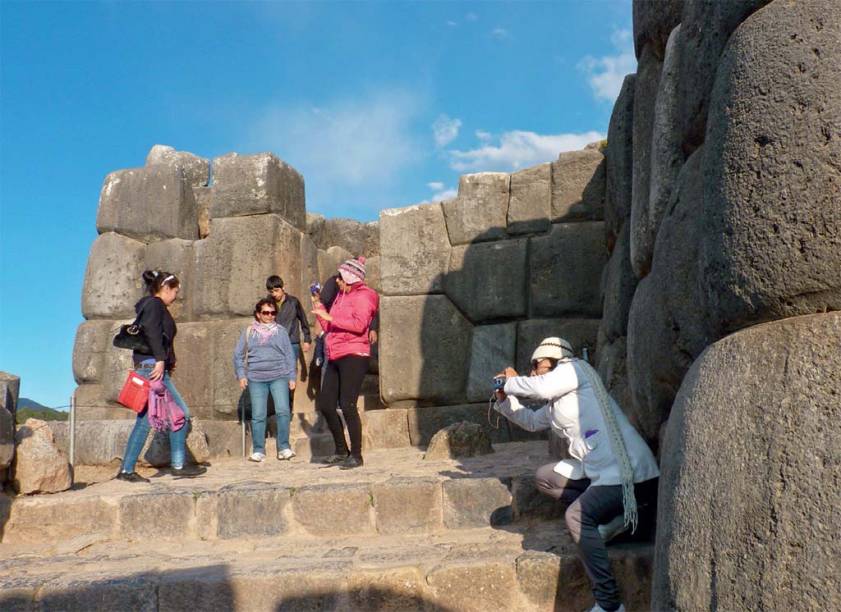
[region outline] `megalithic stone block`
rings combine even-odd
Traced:
[[[146,242],[173,237],[188,239],[198,239],[198,226],[197,207],[192,188],[181,166],[168,164],[160,164],[141,168],[116,171],[106,177],[102,187],[97,218],[97,228],[100,233],[115,232]]]
[[[317,278],[312,280],[318,280],[323,283],[331,276],[336,275],[339,265],[348,259],[352,258],[352,254],[340,246],[333,246],[325,251],[319,250],[317,254],[318,268],[318,274]]]
[[[82,297],[82,313],[86,319],[101,318],[114,319],[135,317],[134,305],[143,294],[143,282],[141,277],[144,267],[146,245],[140,242],[113,232],[108,232],[97,237],[92,245],[85,274]]]
[[[491,172],[462,175],[459,182],[458,195],[455,199],[444,202],[443,207],[451,244],[457,245],[480,241],[493,240],[506,237],[507,219],[509,200],[510,177],[507,173]]]
[[[437,204],[411,206],[407,208],[382,210],[380,215],[381,271],[381,283],[384,295],[412,295],[430,293],[442,292],[442,279],[448,269],[450,257],[450,246],[442,206]]]
[[[152,243],[147,246],[145,254],[146,258],[146,268],[152,270],[156,269],[169,272],[176,275],[180,282],[180,291],[174,303],[169,306],[169,311],[177,322],[191,320],[193,316],[193,295],[194,291],[193,272],[194,258],[193,241],[178,239],[172,239]]]
[[[507,216],[508,233],[514,234],[545,231],[549,229],[552,212],[552,166],[547,163],[510,174],[510,199]]]
[[[301,232],[277,215],[254,215],[246,217],[235,217],[212,220],[209,238],[194,243],[195,260],[194,271],[193,309],[197,318],[228,316],[251,316],[257,300],[266,295],[265,282],[269,275],[278,274],[285,279],[290,279],[290,293],[300,293],[301,253]]]
[[[637,285],[637,279],[633,272],[630,261],[630,223],[626,223],[623,227],[610,258],[604,269],[604,273],[601,328],[607,341],[612,341],[627,334],[628,321],[631,305]]]
[[[692,0],[634,0],[632,9],[633,17],[634,46],[637,58],[641,57],[646,44],[650,44],[652,49],[656,56],[662,59],[664,55],[670,33],[680,22],[685,2],[690,4]]]
[[[213,187],[211,201],[211,217],[215,219],[226,217],[253,215],[263,213],[275,213],[302,232],[306,231],[304,179],[296,170],[270,153],[262,153],[254,155],[239,155],[235,152],[213,159]]]
[[[19,395],[20,377],[0,371],[0,468],[4,469],[10,465],[14,456],[15,438],[15,422],[16,408]]]
[[[467,401],[472,402],[480,402],[486,400],[490,397],[491,379],[506,367],[514,364],[515,360],[516,338],[516,322],[499,324],[475,326],[473,330],[469,372],[467,382]]]
[[[529,278],[532,316],[544,317],[571,316],[601,316],[600,282],[602,270],[607,260],[607,252],[604,242],[603,221],[582,223],[555,224],[549,235],[531,238],[531,255],[529,267]]]
[[[604,216],[605,180],[605,155],[596,147],[591,145],[582,150],[561,153],[556,161],[551,163],[551,221],[601,220]]]
[[[72,363],[74,378],[78,384],[91,383],[98,383],[102,381],[105,355],[107,346],[112,342],[115,328],[119,325],[113,321],[101,320],[95,320],[82,322],[77,329],[74,345]]]
[[[424,399],[457,403],[463,399],[468,368],[472,326],[445,295],[430,296],[383,297],[381,301],[380,354],[380,388],[383,399],[387,402],[410,399]]]
[[[623,225],[630,216],[631,210],[633,151],[633,115],[636,75],[632,74],[626,76],[611,115],[608,131],[608,142],[606,156],[605,221],[609,247],[611,247]]]
[[[504,317],[518,317],[526,315],[526,239],[519,239],[452,247],[449,271],[444,279],[444,287],[447,294],[458,307],[473,323]]]
[[[841,5],[827,0],[792,4],[774,2],[749,17],[736,29],[721,60],[711,98],[703,165],[705,214],[702,238],[703,282],[713,320],[720,321],[722,334],[762,321],[841,308],[841,139],[839,135],[841,116]]]

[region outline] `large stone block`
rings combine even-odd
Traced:
[[[319,273],[316,279],[323,283],[331,276],[336,274],[339,265],[348,259],[352,258],[352,254],[339,246],[333,246],[325,251],[321,250],[317,250],[317,260]]]
[[[380,235],[379,222],[376,221],[365,223],[366,235],[364,254],[367,257],[375,257],[380,255]]]
[[[304,179],[296,170],[270,153],[241,156],[233,152],[213,159],[213,186],[211,204],[211,216],[214,220],[223,217],[253,215],[263,213],[274,213],[302,232],[306,232]]]
[[[366,249],[366,242],[368,238],[368,229],[366,224],[352,219],[340,218],[326,219],[320,215],[309,218],[306,230],[319,249],[327,250],[330,246],[339,246],[351,253],[354,257],[365,254]]]
[[[476,326],[473,330],[469,369],[467,381],[467,399],[471,402],[477,402],[487,400],[491,392],[491,379],[506,367],[513,364],[515,360],[516,334],[516,322],[492,325]]]
[[[429,533],[440,529],[442,524],[442,516],[441,501],[442,495],[440,482],[432,478],[402,478],[398,477],[372,485],[373,503],[376,513],[377,531],[382,534]]]
[[[649,44],[642,52],[639,61],[635,85],[633,116],[633,155],[632,166],[633,170],[630,218],[631,226],[631,262],[638,279],[644,277],[648,272],[643,253],[639,251],[635,237],[646,234],[648,222],[648,208],[650,192],[650,181],[652,138],[656,99],[662,67],[662,60],[655,55],[653,46]]]
[[[673,28],[680,23],[684,2],[689,0],[633,0],[633,21],[634,43],[637,58],[641,57],[646,44],[651,44],[652,49],[656,56],[662,59],[667,45],[667,40]]]
[[[604,215],[605,185],[605,156],[598,147],[588,146],[587,148],[577,151],[561,153],[556,161],[551,163],[551,221],[600,220]]]
[[[459,401],[464,395],[469,359],[472,326],[446,296],[434,295],[429,296],[385,297],[380,302],[380,389],[383,400],[387,403],[399,400],[416,399],[444,401],[450,400]]]
[[[321,282],[325,279],[320,275],[319,268],[319,251],[315,244],[309,236],[303,235],[301,239],[301,259],[300,290],[304,292],[300,295],[296,295],[302,303],[311,323],[314,322],[314,316],[309,312],[311,304],[310,299],[309,289],[310,284],[317,281]]]
[[[181,490],[165,490],[121,497],[119,501],[119,529],[121,537],[129,539],[174,538],[185,538],[188,534],[194,511],[194,500],[192,492]]]
[[[468,612],[476,612],[495,609],[500,610],[514,609],[513,603],[517,589],[516,577],[513,565],[506,560],[480,559],[476,558],[439,566],[428,573],[426,579],[428,585],[435,595],[435,599],[443,608]]]
[[[207,186],[209,177],[209,160],[195,155],[189,152],[179,151],[169,146],[156,144],[150,149],[146,159],[146,166],[158,166],[162,165],[173,166],[181,168],[189,185],[193,188]]]
[[[549,229],[552,216],[552,166],[546,163],[511,174],[510,182],[510,198],[508,210],[507,224],[509,233],[515,234],[545,231]]]
[[[680,26],[677,26],[669,37],[655,104],[652,139],[649,199],[644,211],[640,211],[631,239],[641,269],[650,269],[656,237],[661,221],[667,210],[678,173],[684,161],[677,122],[678,114],[677,80],[681,47]]]
[[[527,245],[526,239],[519,239],[452,247],[449,269],[443,283],[446,294],[473,323],[506,317],[523,317],[526,313],[526,297],[525,292]]]
[[[365,281],[367,285],[379,293],[382,291],[381,274],[381,269],[382,261],[380,256],[375,256],[367,259],[365,263],[366,267],[366,276]]]
[[[18,428],[15,434],[15,452],[13,464],[13,485],[17,492],[21,494],[60,492],[69,489],[72,484],[72,476],[67,458],[56,446],[53,433],[45,421],[31,418]]]
[[[375,533],[375,527],[373,503],[374,498],[368,483],[354,483],[352,484],[330,484],[306,486],[296,490],[292,499],[292,504],[295,520],[308,534],[319,536],[336,536]]]
[[[101,190],[97,220],[97,228],[100,233],[115,232],[146,242],[164,238],[197,239],[198,235],[197,205],[191,186],[180,166],[164,164],[114,172],[106,177]]]
[[[630,261],[630,223],[626,223],[622,229],[610,258],[604,269],[601,331],[602,330],[607,341],[611,341],[627,335],[627,328],[630,309],[637,283]]]
[[[625,77],[610,119],[608,131],[608,142],[606,156],[605,221],[609,247],[611,247],[620,230],[630,216],[631,207],[633,164],[633,135],[634,95],[636,87],[636,75],[632,74]]]
[[[520,374],[527,374],[530,368],[530,358],[535,349],[544,338],[552,336],[564,338],[571,343],[576,355],[581,356],[584,348],[588,349],[591,364],[597,362],[597,356],[595,352],[599,323],[599,319],[533,319],[517,323],[517,356],[515,368]]]
[[[705,0],[684,0],[684,8],[682,16],[682,37],[677,90],[678,135],[685,155],[689,155],[704,142],[710,97],[722,53],[731,35],[743,20],[771,0],[748,0],[713,2]],[[783,91],[785,86],[781,83],[774,83],[774,90]],[[767,76],[780,76],[776,71],[770,71]]]
[[[530,270],[529,287],[531,298],[531,316],[583,315],[588,316],[601,316],[600,278],[607,259],[607,250],[604,243],[604,224],[600,222],[583,223],[555,224],[549,235],[531,238]]]
[[[143,294],[143,282],[141,276],[144,269],[145,247],[143,243],[109,231],[97,237],[92,246],[88,259],[85,275],[82,296],[82,314],[86,319],[103,318],[113,319],[135,317],[134,305]]]
[[[655,249],[652,271],[637,287],[629,313],[628,330],[627,367],[629,384],[634,399],[633,406],[626,407],[631,419],[648,441],[655,445],[660,426],[667,418],[673,399],[689,366],[706,346],[713,341],[701,286],[699,259],[699,226],[702,222],[702,197],[704,181],[701,165],[703,153],[702,149],[695,152],[685,164],[678,177],[671,210],[663,220]]]
[[[386,410],[373,410],[365,412],[365,422],[364,426],[373,447],[378,449],[407,447],[411,445],[409,434],[407,409],[391,408]]]
[[[633,401],[628,382],[626,357],[627,351],[627,338],[622,336],[610,342],[598,343],[598,372],[609,393],[623,410],[627,414],[632,414]]]
[[[122,419],[134,419],[135,413],[120,405],[106,399],[107,393],[105,384],[82,384],[75,389],[76,416],[79,421]]]
[[[839,389],[841,385],[841,312],[785,319],[745,329],[710,346],[693,364],[680,389],[666,428],[661,464],[652,610],[742,609],[747,608],[833,610],[841,600],[838,561],[841,556],[841,499],[839,451],[841,444]],[[785,2],[783,6],[792,24],[792,6]],[[781,18],[774,10],[767,17]]]
[[[482,426],[475,423],[465,422],[458,422],[439,430],[430,441],[424,457],[425,461],[437,461],[451,459],[458,459],[494,453],[490,438]]]
[[[841,308],[841,140],[838,136],[841,123],[841,6],[828,0],[794,4],[775,2],[750,16],[733,34],[719,66],[710,105],[704,160],[704,222],[702,238],[703,283],[711,316],[720,323],[720,335],[762,321]]]
[[[210,209],[212,197],[212,188],[207,186],[203,187],[197,187],[193,186],[193,191],[197,206],[198,234],[199,239],[204,239],[210,234]]]
[[[175,302],[169,306],[169,311],[178,322],[193,319],[193,295],[194,291],[193,272],[194,260],[193,241],[178,239],[170,239],[151,243],[147,246],[145,254],[146,269],[167,271],[177,276],[180,282],[180,290]]]
[[[507,217],[509,202],[509,193],[510,177],[507,173],[488,172],[460,176],[458,196],[454,199],[442,202],[450,244],[456,245],[502,238],[506,237]]]
[[[286,533],[289,529],[289,522],[286,516],[286,509],[292,498],[291,489],[266,483],[252,483],[229,484],[217,493],[218,537],[224,539],[261,536],[274,536]]]
[[[125,420],[104,419],[106,420],[82,420],[77,417],[75,451],[75,465],[106,465],[113,464],[121,460],[126,449],[127,440],[134,425],[136,414],[126,408],[120,407],[125,416]],[[58,448],[65,452],[69,452],[69,422],[65,421],[61,422],[55,421],[48,423],[53,433],[55,442]]]
[[[78,384],[89,383],[97,383],[102,381],[104,361],[107,346],[113,339],[111,332],[114,327],[114,321],[85,321],[79,325],[75,338],[72,360],[74,379]]]
[[[266,294],[265,283],[267,276],[278,274],[287,280],[290,293],[301,296],[301,232],[277,215],[253,215],[212,220],[210,237],[194,244],[195,256],[193,302],[196,317],[252,316],[255,302]]]
[[[34,496],[16,499],[11,508],[11,512],[3,532],[3,544],[22,543],[40,544],[64,541],[81,536],[97,535],[106,538],[114,535],[114,528],[117,524],[117,505],[109,498],[98,496],[78,499],[71,497],[64,499],[59,503],[47,496]]]
[[[381,253],[381,283],[384,295],[408,295],[442,291],[442,279],[448,269],[450,257],[450,244],[441,203],[380,211]]]
[[[508,485],[497,478],[460,478],[447,480],[443,482],[444,518],[444,525],[449,529],[477,528],[508,523],[511,519],[512,496]]]
[[[512,438],[509,434],[514,425],[509,425],[503,417],[497,419],[496,415],[488,416],[488,402],[482,403],[443,406],[427,406],[408,409],[408,418],[410,439],[413,446],[427,446],[435,434],[442,429],[460,422],[467,422],[480,425],[493,443],[508,442]]]

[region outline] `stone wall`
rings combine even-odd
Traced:
[[[194,415],[207,420],[235,420],[241,394],[233,373],[232,352],[239,333],[251,319],[254,303],[265,294],[265,278],[278,273],[284,280],[287,291],[308,303],[309,283],[327,278],[345,258],[365,253],[369,256],[370,282],[377,288],[378,225],[342,220],[307,219],[303,176],[270,153],[243,156],[231,153],[210,161],[157,144],[149,153],[144,167],[113,172],[106,177],[101,191],[97,221],[99,235],[92,246],[85,275],[82,302],[84,321],[78,329],[72,359],[79,419],[128,418],[134,416],[115,402],[131,361],[131,352],[113,347],[111,341],[119,326],[134,319],[134,304],[142,295],[142,270],[158,268],[174,272],[182,282],[180,295],[171,310],[178,324],[176,383]],[[302,391],[296,395],[296,406],[312,402]]]
[[[599,369],[637,427],[660,454],[662,471],[653,610],[836,608],[841,597],[833,561],[841,555],[833,523],[823,521],[837,504],[838,470],[839,440],[828,432],[837,409],[837,348],[840,341],[836,310],[841,309],[841,92],[841,5],[831,0],[710,2],[699,0],[633,1],[637,74],[627,76],[613,111],[608,135],[605,222],[610,257],[604,278],[604,314],[599,331]],[[789,502],[809,499],[804,508]],[[808,480],[809,493],[798,490]]]
[[[488,426],[487,403],[491,390],[491,377],[508,364],[525,372],[531,352],[543,337],[557,335],[568,338],[579,352],[586,346],[594,358],[602,307],[600,280],[607,257],[604,217],[605,160],[597,144],[583,150],[561,154],[557,160],[513,173],[484,173],[461,176],[457,198],[453,200],[382,211],[380,217],[381,247],[381,310],[380,391],[385,404],[408,408],[412,442],[424,445],[438,429],[462,418]],[[523,436],[504,423],[490,432],[497,442]]]
[[[16,418],[16,410],[20,386],[20,380],[17,376],[4,372],[0,372],[0,489],[7,478],[9,470],[14,458],[15,448]]]

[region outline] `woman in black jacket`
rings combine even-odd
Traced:
[[[142,376],[151,380],[161,380],[184,412],[188,424],[177,431],[169,433],[171,452],[171,474],[178,476],[195,476],[203,473],[206,469],[185,465],[186,439],[189,427],[189,409],[172,382],[170,375],[175,366],[174,338],[177,332],[176,324],[168,309],[178,295],[180,282],[175,275],[167,272],[146,270],[142,275],[148,294],[139,300],[134,308],[152,354],[133,351],[134,369]],[[121,468],[116,479],[132,482],[149,482],[134,471],[136,462],[145,443],[150,429],[146,408],[138,414],[133,430],[129,437]]]

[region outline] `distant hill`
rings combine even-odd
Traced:
[[[53,420],[64,421],[69,417],[68,413],[50,408],[28,398],[20,397],[17,404],[16,420],[17,424],[22,424],[29,418],[34,418],[49,421]]]

